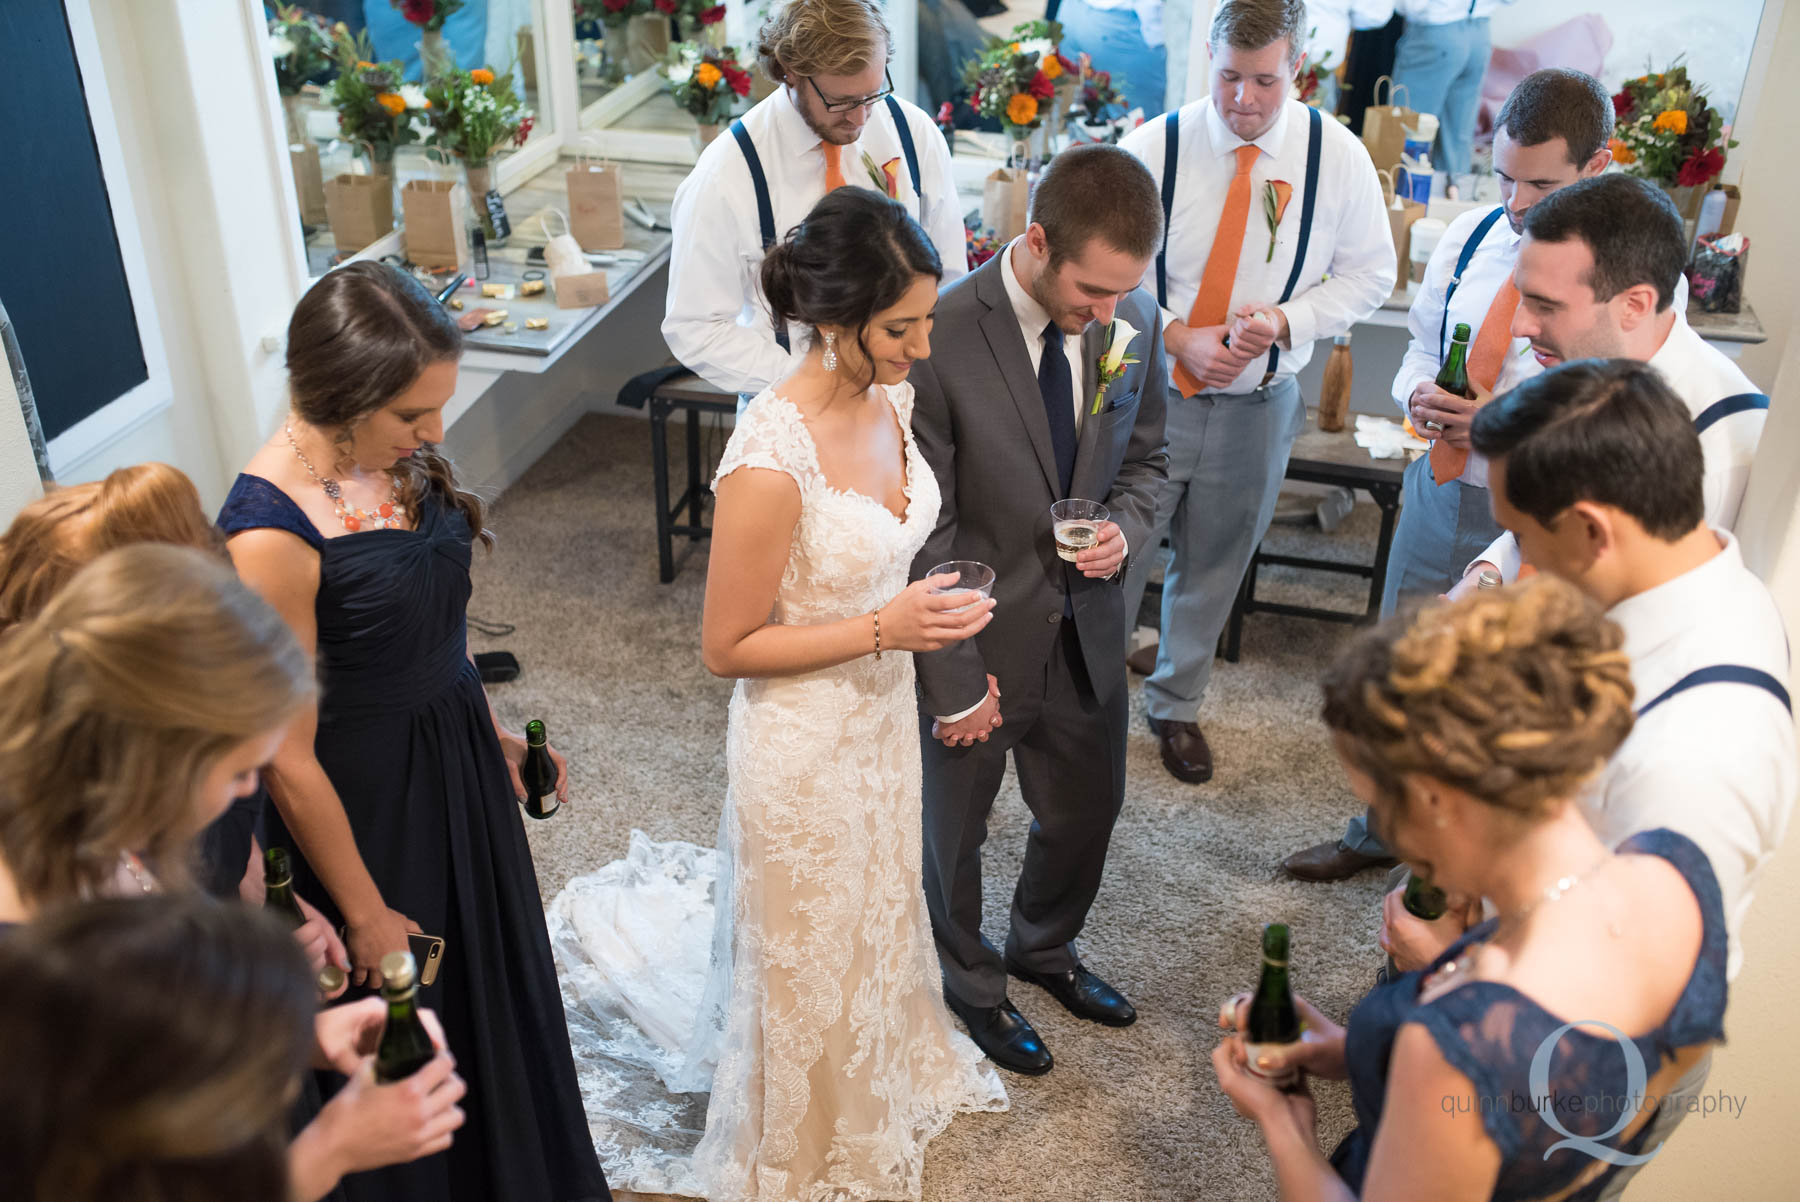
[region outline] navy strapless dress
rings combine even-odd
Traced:
[[[1646,1091],[1631,1079],[1631,1059],[1620,1039],[1575,1028],[1510,986],[1497,981],[1471,980],[1420,1004],[1421,981],[1472,944],[1492,937],[1496,919],[1473,927],[1425,970],[1405,974],[1373,990],[1352,1012],[1346,1030],[1346,1057],[1353,1105],[1359,1124],[1332,1153],[1333,1167],[1359,1196],[1387,1092],[1388,1068],[1396,1035],[1405,1023],[1423,1024],[1449,1064],[1473,1084],[1472,1095],[1452,1104],[1480,1112],[1485,1131],[1503,1159],[1492,1197],[1498,1202],[1556,1198],[1561,1202],[1589,1202],[1602,1196],[1618,1174],[1638,1169],[1629,1159],[1650,1154],[1649,1137],[1667,1135],[1671,1122],[1636,1122]],[[1727,935],[1719,887],[1706,855],[1686,836],[1660,828],[1631,836],[1618,851],[1662,857],[1679,870],[1699,903],[1704,931],[1695,966],[1669,1017],[1649,1034],[1627,1040],[1646,1076],[1653,1078],[1680,1051],[1724,1041],[1722,1022],[1727,1000],[1726,969]],[[1572,1135],[1622,1155],[1616,1159],[1567,1142]],[[1554,1049],[1542,1067],[1534,1064],[1541,1046],[1554,1039]]]
[[[465,649],[465,607],[470,594],[471,531],[461,513],[433,496],[422,506],[417,529],[368,531],[325,539],[290,497],[262,477],[239,475],[220,513],[219,524],[228,535],[255,528],[283,529],[303,539],[321,558],[315,621],[321,694],[316,754],[342,801],[361,856],[387,904],[446,942],[440,973],[420,999],[438,1013],[468,1092],[462,1103],[468,1120],[443,1155],[345,1178],[349,1202],[591,1202],[611,1198],[586,1125],[529,847],[482,685]],[[266,813],[268,841],[293,853],[296,888],[340,925],[342,918],[272,805]]]

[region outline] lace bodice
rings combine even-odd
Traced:
[[[911,432],[912,385],[905,383],[877,387],[894,409],[905,445],[907,511],[901,520],[876,498],[832,487],[821,470],[814,441],[798,408],[771,388],[752,400],[736,429],[715,474],[714,484],[743,467],[781,471],[795,481],[801,493],[801,510],[771,620],[783,624],[813,624],[867,613],[889,600],[907,584],[911,562],[932,529],[941,502],[936,479],[917,448]]]

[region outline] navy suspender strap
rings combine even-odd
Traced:
[[[1486,235],[1504,213],[1504,205],[1496,207],[1479,222],[1461,249],[1452,278],[1447,285],[1440,322],[1440,365],[1447,351],[1448,313],[1451,301],[1459,285],[1463,274]]]
[[[1727,397],[1709,406],[1694,421],[1695,434],[1701,434],[1718,421],[1741,412],[1757,410],[1767,411],[1770,406],[1770,399],[1764,394],[1747,393]]]
[[[1167,309],[1167,251],[1175,190],[1179,153],[1179,138],[1178,109],[1167,112],[1165,119],[1165,145],[1161,194],[1163,220],[1162,243],[1156,261],[1157,299],[1160,307]]]
[[[924,215],[923,210],[924,202],[920,164],[911,130],[899,101],[890,95],[886,99],[886,104],[890,112],[908,169],[915,194],[919,198],[921,220]]]
[[[741,119],[733,121],[730,130],[742,152],[749,170],[757,208],[762,246],[765,252],[774,246],[777,240],[771,197],[766,177],[751,138]],[[792,350],[784,323],[777,323],[775,330],[775,340],[784,352]]]
[[[1792,705],[1788,690],[1772,675],[1759,669],[1736,665],[1716,665],[1698,669],[1689,673],[1638,710],[1637,717],[1641,718],[1662,703],[1680,692],[1702,685],[1714,683],[1735,683],[1753,686],[1769,693],[1792,715]]]
[[[1293,265],[1278,304],[1286,303],[1291,298],[1301,275],[1309,244],[1314,214],[1322,148],[1322,118],[1319,108],[1308,106],[1309,134],[1303,199],[1299,233]],[[1276,369],[1280,348],[1271,346],[1266,372],[1273,374]]]

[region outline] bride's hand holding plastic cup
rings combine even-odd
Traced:
[[[911,584],[879,611],[882,650],[934,651],[975,635],[989,623],[996,603],[990,596],[994,575],[989,567],[968,561],[959,561],[934,568],[926,577]]]

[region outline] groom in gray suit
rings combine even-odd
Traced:
[[[1135,1021],[1132,1004],[1080,962],[1074,943],[1098,890],[1110,835],[1123,801],[1127,715],[1123,570],[1129,552],[1148,551],[1155,496],[1167,473],[1164,432],[1166,370],[1157,305],[1138,285],[1161,240],[1160,194],[1142,163],[1114,146],[1084,146],[1062,152],[1046,167],[1032,199],[1029,229],[981,268],[941,293],[928,359],[913,366],[915,440],[937,476],[944,502],[935,528],[913,566],[915,579],[945,560],[978,560],[996,571],[994,621],[976,638],[917,657],[924,749],[924,883],[949,1002],[983,1050],[1000,1066],[1030,1075],[1049,1071],[1052,1055],[1007,997],[1006,974],[1042,986],[1077,1016],[1119,1027]],[[1009,751],[1033,818],[1003,956],[982,936],[981,846]],[[1054,544],[1050,508],[1066,497],[1100,502],[1111,512],[1096,544],[1066,563]]]

